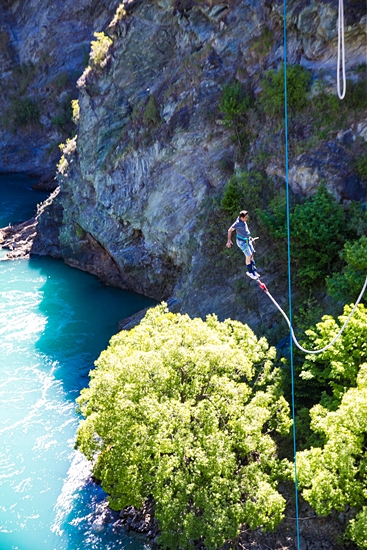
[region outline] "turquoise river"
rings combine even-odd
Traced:
[[[109,550],[122,549],[141,550],[150,548],[145,541],[122,531],[115,532],[112,522],[101,523],[101,513],[105,508],[105,493],[90,480],[89,465],[82,455],[73,449],[78,419],[74,400],[88,383],[88,374],[100,352],[107,347],[110,337],[117,332],[118,321],[151,304],[150,300],[138,295],[102,285],[94,276],[68,267],[62,261],[44,257],[33,257],[29,260],[0,261],[0,510],[0,550]],[[35,211],[36,204],[45,198],[45,194],[31,190],[32,180],[20,175],[0,175],[0,227],[30,218]]]

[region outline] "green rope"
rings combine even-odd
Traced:
[[[283,24],[284,36],[284,113],[285,135],[285,161],[286,183],[286,199],[287,221],[287,243],[288,265],[288,286],[289,308],[289,314],[290,326],[292,326],[292,300],[291,271],[290,260],[291,256],[290,241],[290,215],[289,192],[289,166],[288,143],[288,110],[287,87],[287,17],[286,0],[283,0],[283,6],[284,12],[283,16],[284,20]],[[293,438],[294,472],[295,500],[296,534],[297,532],[297,548],[300,550],[299,515],[298,496],[298,482],[296,454],[297,450],[296,439],[296,427],[294,378],[293,346],[292,335],[290,332],[290,354],[291,376],[292,402]]]

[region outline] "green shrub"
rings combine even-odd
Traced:
[[[67,138],[66,143],[60,143],[58,147],[63,153],[56,167],[58,172],[64,176],[67,176],[67,172],[69,167],[69,157],[76,149],[76,143],[77,135],[72,138]]]
[[[363,304],[360,304],[347,326],[335,345],[317,355],[308,356],[304,362],[300,376],[306,380],[314,380],[325,390],[320,401],[321,405],[331,410],[335,410],[340,405],[343,395],[351,386],[355,386],[357,377],[361,364],[367,361],[367,350],[365,344],[367,340],[367,311]],[[327,345],[338,332],[348,316],[352,306],[345,306],[343,314],[336,321],[332,316],[325,315],[320,323],[306,331],[308,342],[304,345],[308,349],[320,349]]]
[[[3,120],[4,127],[15,131],[20,128],[24,128],[33,124],[39,123],[40,113],[37,103],[29,97],[24,98],[18,98],[12,101],[5,113]]]
[[[70,96],[67,96],[61,103],[59,112],[51,119],[52,124],[54,124],[57,128],[63,132],[68,133],[72,132],[72,118],[73,114]]]
[[[259,37],[253,41],[250,50],[255,52],[261,56],[266,55],[270,50],[274,42],[274,33],[266,26],[263,31]]]
[[[52,117],[51,121],[53,125],[54,125],[62,131],[64,131],[66,126],[68,126],[71,121],[71,119],[70,112],[62,112]]]
[[[367,182],[367,155],[362,155],[357,159],[356,164],[357,173],[364,182]]]
[[[357,387],[349,388],[344,395],[338,408],[334,411],[330,411],[320,405],[316,405],[310,412],[311,416],[311,426],[316,433],[321,433],[325,441],[323,447],[315,447],[297,454],[299,484],[302,489],[302,495],[320,515],[330,514],[333,510],[342,511],[346,505],[355,507],[360,510],[367,506],[365,476],[365,457],[364,440],[367,434],[367,364],[363,363],[360,368],[357,380]],[[366,544],[361,548],[367,548]]]
[[[96,38],[96,40],[91,42],[90,62],[91,66],[97,68],[101,68],[105,65],[107,58],[110,46],[113,44],[113,40],[102,32],[95,32],[94,35]]]
[[[259,104],[264,110],[266,114],[279,117],[283,115],[284,111],[284,66],[277,72],[273,70],[267,71],[265,77],[261,82],[262,92],[259,99]],[[287,65],[287,97],[289,112],[294,113],[300,111],[307,106],[307,93],[311,79],[311,73],[299,65]]]
[[[340,255],[342,259],[346,262],[346,265],[341,273],[334,273],[331,277],[327,279],[327,290],[329,295],[338,300],[356,300],[364,283],[367,272],[367,237],[363,235],[359,240],[345,243],[344,248]]]
[[[338,258],[338,254],[346,239],[347,232],[343,208],[337,203],[324,184],[320,184],[317,193],[312,197],[307,198],[302,204],[297,204],[291,208],[290,219],[291,258],[296,268],[296,277],[300,285],[308,287],[316,282],[322,282],[335,268]],[[258,212],[258,216],[261,222],[275,239],[283,239],[287,237],[286,224],[286,195],[282,193],[271,201],[267,210]]]
[[[362,78],[355,82],[348,80],[347,83],[346,93],[343,100],[343,104],[344,108],[354,111],[364,111],[367,107],[366,81],[366,78]]]
[[[258,209],[257,214],[261,224],[274,239],[283,239],[287,237],[286,218],[286,196],[285,191],[280,191],[269,203],[268,208],[265,210]]]
[[[114,27],[118,22],[123,20],[126,18],[127,14],[124,3],[122,3],[118,6],[113,19],[111,23],[110,22],[110,27]]]
[[[327,190],[325,185],[321,184],[313,197],[309,198],[301,205],[296,205],[290,217],[291,226],[292,250],[294,259],[298,268],[297,276],[301,283],[306,286],[311,285],[316,281],[325,280],[326,276],[334,270],[340,249],[343,245],[345,237],[345,215],[343,209]]]
[[[143,117],[145,124],[151,127],[156,127],[159,123],[161,119],[158,105],[154,94],[151,94],[145,109]]]
[[[247,113],[250,107],[250,97],[244,90],[240,82],[235,82],[223,87],[221,99],[218,106],[220,111],[223,115],[223,124],[234,131],[236,136],[236,139],[240,147],[244,146],[246,142],[245,122]]]
[[[224,125],[230,128],[234,126],[241,116],[245,115],[250,106],[250,97],[245,92],[240,82],[236,82],[223,86],[222,97],[219,104],[219,109],[223,114],[223,121]]]
[[[39,122],[40,112],[36,102],[30,98],[25,98],[17,101],[17,112],[15,122],[21,126],[25,126],[30,124]]]
[[[241,172],[232,176],[224,188],[223,196],[221,200],[221,208],[232,217],[237,216],[240,211],[244,209],[254,211],[263,201],[264,192],[269,185],[267,178],[262,174],[258,172]]]
[[[321,354],[308,357],[304,364],[303,377],[310,380],[316,379],[321,384],[328,387],[323,396],[320,404],[315,405],[310,411],[312,431],[319,437],[319,443],[311,446],[311,449],[297,453],[298,479],[302,495],[321,516],[336,511],[344,511],[346,507],[353,507],[356,515],[347,528],[346,534],[361,548],[367,548],[366,513],[367,508],[366,453],[365,444],[367,436],[367,355],[366,351],[367,331],[367,309],[361,304],[335,345]],[[337,321],[328,316],[307,333],[315,348],[321,348],[330,342],[350,314],[351,306],[345,306],[343,314]]]
[[[348,238],[358,238],[363,235],[367,235],[367,210],[362,207],[361,203],[354,201],[350,205],[348,212],[347,226],[350,237]]]
[[[82,390],[78,403],[84,417],[78,429],[77,446],[94,464],[93,473],[109,496],[109,504],[116,511],[130,505],[140,507],[150,497],[154,497],[155,513],[161,532],[159,542],[165,548],[193,548],[197,541],[209,549],[220,548],[226,540],[235,538],[242,523],[265,530],[273,529],[283,517],[285,501],[276,489],[277,481],[289,473],[289,462],[277,460],[274,433],[288,433],[290,427],[289,408],[279,390],[280,372],[271,365],[276,351],[269,347],[265,339],[258,340],[250,328],[236,321],[219,322],[215,316],[208,316],[206,321],[169,313],[162,305],[149,310],[141,324],[128,332],[123,331],[112,338],[108,349],[102,353],[91,376],[89,388]]]
[[[346,534],[351,540],[357,544],[358,548],[363,549],[367,549],[367,506],[363,506],[360,512],[356,516],[355,518],[350,521],[347,530]]]
[[[27,63],[23,63],[13,68],[13,76],[17,84],[17,93],[21,96],[25,92],[30,84],[33,80],[35,76],[37,68],[32,62]]]
[[[315,84],[314,88],[315,92],[311,99],[310,104],[312,111],[311,116],[312,123],[316,130],[324,129],[327,133],[329,129],[340,128],[340,120],[342,105],[337,96],[325,90],[325,86],[319,79]],[[322,135],[320,137],[322,140]]]

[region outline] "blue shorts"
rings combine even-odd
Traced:
[[[237,245],[247,257],[252,256],[252,255],[254,252],[254,251],[253,247],[249,241],[241,240],[237,238],[236,239],[236,243]]]

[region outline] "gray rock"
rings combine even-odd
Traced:
[[[237,76],[249,88],[258,89],[264,70],[280,66],[282,58],[281,12],[278,3],[234,0],[212,4],[167,0],[128,3],[128,13],[123,22],[123,30],[116,24],[108,30],[113,38],[108,60],[101,68],[88,68],[78,81],[80,113],[75,146],[65,150],[58,176],[60,191],[38,221],[38,233],[32,252],[46,251],[62,257],[68,264],[94,273],[105,282],[138,292],[159,300],[175,297],[181,301],[181,311],[204,317],[214,311],[220,319],[234,317],[251,323],[268,322],[273,313],[256,286],[242,280],[241,268],[230,282],[222,267],[217,268],[213,257],[209,268],[207,220],[211,219],[210,202],[214,194],[219,194],[228,180],[228,173],[219,167],[224,157],[237,161],[231,133],[221,122],[217,106],[224,86]],[[363,189],[352,179],[351,160],[346,135],[341,142],[330,141],[291,159],[289,174],[293,192],[303,195],[313,195],[322,179],[326,180],[328,188],[339,201],[362,195]],[[288,14],[293,25],[289,30],[290,61],[311,66],[315,76],[322,67],[329,76],[329,59],[335,47],[335,3],[313,1],[307,3],[291,2]],[[361,26],[362,14],[357,10],[346,38],[348,45],[354,44],[347,61],[354,67],[360,60],[364,31]],[[284,161],[275,146],[266,172],[283,186],[285,176]],[[261,48],[265,28],[270,30],[272,39],[266,51]],[[259,131],[258,143],[251,145],[259,148],[268,138],[266,126]],[[270,267],[266,282],[278,282]],[[243,292],[236,291],[234,287],[242,284]],[[246,163],[240,161],[241,169],[247,169]],[[227,251],[223,234],[223,254]],[[260,241],[262,249],[266,249],[267,243]]]

